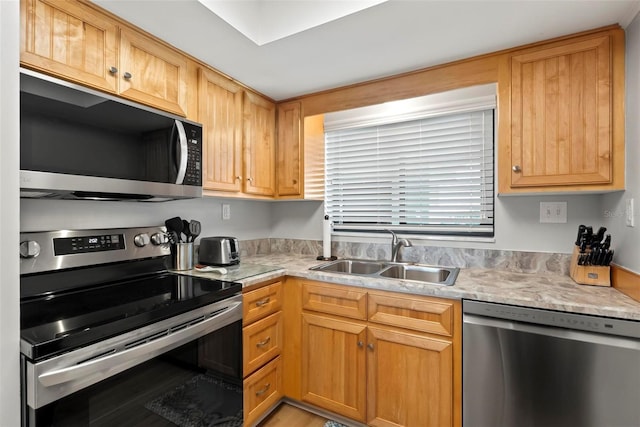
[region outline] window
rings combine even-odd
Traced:
[[[336,231],[377,231],[387,229],[412,234],[471,236],[493,236],[494,176],[494,127],[495,95],[460,100],[434,103],[433,96],[410,101],[409,106],[398,113],[398,104],[394,103],[326,115],[325,123],[325,210],[332,220]]]

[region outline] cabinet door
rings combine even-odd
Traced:
[[[27,67],[72,80],[99,89],[111,92],[116,92],[116,77],[109,72],[110,67],[117,67],[117,27],[115,22],[86,5],[73,1],[35,0],[21,0],[21,62]]]
[[[121,28],[120,37],[120,64],[118,76],[119,93],[123,96],[142,103],[186,117],[187,107],[187,60],[182,54],[148,37],[125,28]]]
[[[366,336],[366,326],[362,323],[335,319],[306,313],[302,314],[302,399],[317,406],[359,421],[364,421],[366,398],[365,393],[366,373],[364,344]]]
[[[277,128],[278,128],[277,139],[277,157],[276,168],[277,174],[276,178],[277,192],[278,196],[302,196],[303,182],[303,145],[301,127],[301,102],[292,102],[278,105]]]
[[[367,424],[376,427],[398,426],[417,427],[438,427],[451,426],[453,422],[453,346],[449,340],[431,338],[427,336],[379,328],[370,326],[368,330],[367,345]]]
[[[606,184],[612,181],[612,105],[611,40],[608,34],[570,42],[559,43],[548,47],[536,48],[511,56],[511,120],[512,170],[502,172],[511,174],[511,187],[593,184]]]
[[[209,70],[200,68],[199,73],[199,110],[198,119],[203,125],[203,188],[209,190],[231,191],[238,192],[242,191],[242,88],[231,81]]]
[[[245,167],[244,188],[245,193],[272,197],[275,193],[275,105],[267,100],[251,93],[245,92],[243,109],[244,113],[244,122],[243,133]]]

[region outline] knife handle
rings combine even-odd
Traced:
[[[579,225],[577,238],[575,244],[576,246],[580,246],[581,245],[581,241],[583,237],[583,235],[586,229],[586,226],[584,225]]]

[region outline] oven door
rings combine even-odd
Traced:
[[[236,296],[103,342],[49,359],[34,363],[23,357],[23,426],[110,426],[119,425],[136,426],[211,425],[220,423],[242,426],[242,355],[241,294]]]

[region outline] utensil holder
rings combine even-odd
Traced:
[[[194,265],[194,242],[189,242],[187,243],[178,243],[175,245],[174,258],[174,270],[189,270],[193,269]]]
[[[610,266],[588,266],[578,265],[578,260],[580,253],[580,247],[574,246],[570,267],[570,277],[577,283],[583,285],[606,286],[611,286],[610,273]]]

